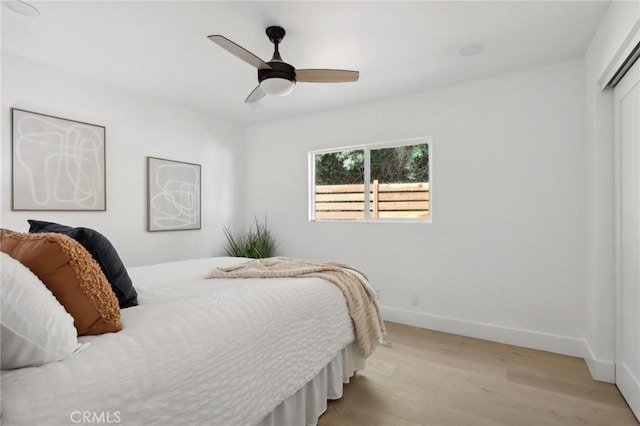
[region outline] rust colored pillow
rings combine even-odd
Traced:
[[[43,282],[74,319],[74,323],[79,335],[93,335],[119,331],[122,327],[118,301],[101,269],[86,249],[76,241],[64,235],[55,233],[42,233],[34,234],[20,233],[0,228],[0,249],[26,266]]]

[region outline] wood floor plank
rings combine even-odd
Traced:
[[[391,323],[387,323],[387,342],[376,351],[367,363],[367,368],[357,374],[345,388],[343,399],[329,402],[327,411],[319,420],[318,426],[394,426],[399,425],[450,426],[530,426],[549,425],[622,426],[639,424],[614,385],[592,380],[583,359]]]

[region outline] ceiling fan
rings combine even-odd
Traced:
[[[284,96],[292,92],[295,87],[296,82],[325,83],[356,82],[360,76],[358,71],[332,69],[303,69],[297,70],[291,65],[283,61],[279,52],[279,45],[286,33],[282,27],[276,26],[271,26],[266,29],[267,36],[275,47],[273,56],[269,62],[265,62],[254,54],[221,35],[209,35],[207,38],[240,59],[257,68],[259,85],[245,98],[245,103],[256,103],[266,95]]]

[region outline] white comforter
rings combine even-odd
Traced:
[[[76,425],[83,415],[125,425],[192,425],[201,424],[230,426],[255,424],[317,374],[342,348],[353,340],[353,329],[344,298],[338,288],[324,280],[311,278],[207,280],[203,278],[213,267],[233,265],[247,259],[210,258],[133,268],[129,272],[139,294],[140,306],[122,310],[124,329],[118,333],[80,338],[91,345],[69,359],[36,368],[2,371],[2,425]]]

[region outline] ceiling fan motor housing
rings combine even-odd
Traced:
[[[279,52],[278,46],[286,34],[285,30],[279,26],[271,26],[266,29],[266,33],[269,39],[274,45],[275,48],[273,57],[271,61],[267,63],[272,69],[258,69],[258,79],[260,83],[264,80],[274,78],[280,78],[288,80],[294,83],[296,82],[296,76],[294,67],[282,61]]]
[[[288,80],[295,83],[296,81],[296,77],[295,68],[289,64],[282,62],[272,61],[267,63],[272,69],[258,69],[258,79],[260,83],[264,80],[272,78],[280,78]]]

